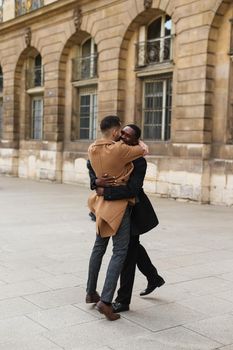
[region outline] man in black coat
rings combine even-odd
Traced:
[[[136,198],[136,205],[132,208],[131,221],[131,234],[128,252],[120,278],[120,287],[117,293],[117,296],[113,305],[114,312],[128,311],[130,304],[135,274],[136,264],[140,271],[146,276],[148,283],[146,289],[139,294],[142,296],[149,294],[156,288],[162,286],[165,282],[162,277],[158,274],[157,270],[153,265],[144,247],[140,244],[139,235],[147,232],[158,225],[158,219],[150,202],[143,190],[143,183],[146,172],[147,164],[146,159],[142,157],[133,161],[134,169],[126,186],[112,186],[114,183],[114,179],[106,175],[101,178],[97,179],[89,161],[87,164],[91,181],[91,188],[96,190],[98,195],[103,195],[105,200],[117,200],[125,198]],[[130,124],[123,128],[121,137],[124,142],[132,146],[137,144],[141,134],[141,130],[136,125]]]

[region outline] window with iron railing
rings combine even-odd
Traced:
[[[172,42],[173,38],[172,31],[172,22],[170,16],[165,15],[158,18],[148,26],[147,30],[142,26],[141,31],[142,35],[139,36],[139,41],[136,45],[136,66],[138,67],[167,62],[172,60]],[[143,37],[146,40],[142,40]]]
[[[19,16],[30,12],[40,8],[43,6],[44,6],[44,0],[15,0],[15,10],[16,16]]]
[[[37,87],[42,87],[44,83],[44,78],[42,62],[41,56],[40,54],[35,57],[35,58],[31,69],[27,69],[26,72],[26,88],[29,89]]]
[[[90,56],[77,58],[73,59],[73,70],[72,81],[84,80],[89,79],[96,78],[97,76],[97,54],[94,54]]]
[[[165,141],[170,139],[171,120],[172,98],[172,77],[171,76],[164,78],[152,79],[144,82],[143,112],[143,138],[147,140],[156,140]]]
[[[72,60],[72,81],[76,81],[83,80],[92,79],[97,77],[97,64],[98,58],[97,51],[97,47],[92,38],[90,38],[82,45],[81,46],[81,56],[77,57]]]

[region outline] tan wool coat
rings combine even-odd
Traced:
[[[88,153],[89,159],[97,177],[100,177],[107,173],[110,176],[115,176],[116,185],[122,185],[126,184],[133,169],[132,161],[142,156],[143,154],[143,149],[139,146],[131,146],[127,145],[121,141],[115,142],[110,140],[100,139],[94,142],[89,148]],[[89,197],[88,204],[90,209],[96,216],[96,231],[103,237],[107,237],[115,235],[120,225],[127,206],[131,202],[132,204],[132,199],[126,199],[110,201],[104,200],[103,196],[97,196],[95,192]]]

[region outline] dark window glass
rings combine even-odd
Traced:
[[[95,94],[88,94],[84,95],[81,95],[80,98],[79,128],[79,138],[82,139],[94,139],[96,136],[96,130],[97,108],[97,95]]]
[[[32,101],[32,139],[42,139],[43,133],[43,98],[34,98]]]
[[[144,133],[144,138],[150,140],[167,140],[170,138],[171,116],[172,91],[171,78],[166,78],[168,79],[149,81],[151,82],[145,82],[144,89],[144,108],[143,112],[144,116],[144,123],[143,127]]]
[[[34,87],[42,86],[43,84],[43,74],[42,59],[40,54],[39,54],[35,57],[34,66]]]
[[[160,17],[157,19],[149,25],[147,35],[148,40],[157,39],[161,37],[161,25],[162,17]]]

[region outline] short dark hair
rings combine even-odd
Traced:
[[[133,124],[128,124],[125,126],[132,128],[134,130],[136,139],[139,139],[141,136],[141,130],[137,125]]]
[[[121,122],[118,116],[114,116],[110,115],[103,118],[100,123],[100,128],[102,132],[104,132],[114,127],[121,127]]]

